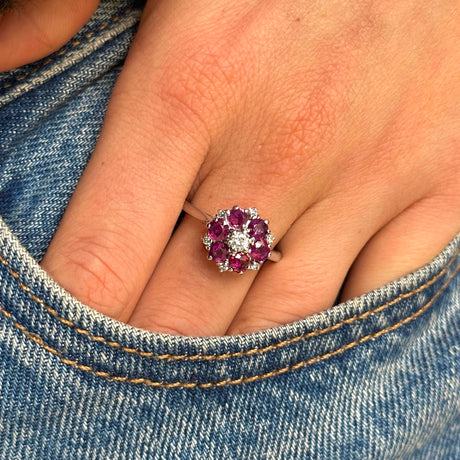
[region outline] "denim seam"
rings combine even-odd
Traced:
[[[82,44],[82,39],[78,40],[75,40],[66,45],[58,51],[56,52],[53,58],[50,57],[41,63],[36,67],[30,71],[21,75],[16,77],[15,80],[19,82],[23,80],[33,74],[37,72],[58,58],[64,55],[71,50]],[[97,27],[96,29],[92,30],[85,34],[84,38],[89,39],[94,36],[95,33],[102,31],[107,28],[110,24],[118,21],[125,15],[129,14],[132,10],[132,8],[128,8],[121,13],[115,16],[109,21],[106,22]],[[2,88],[5,89],[11,87],[13,84],[13,82],[9,82],[4,84]]]
[[[65,364],[71,365],[73,367],[113,381],[122,382],[126,382],[132,384],[143,384],[154,387],[171,388],[199,388],[203,389],[249,383],[283,374],[289,371],[293,371],[305,366],[316,363],[337,355],[360,344],[379,337],[385,333],[393,331],[410,322],[425,312],[434,302],[447,287],[455,276],[460,270],[460,263],[446,281],[426,304],[409,316],[390,326],[375,333],[369,334],[363,337],[345,345],[333,351],[279,369],[262,374],[246,377],[242,376],[237,379],[228,379],[223,381],[202,383],[194,382],[172,382],[168,383],[153,381],[147,378],[135,378],[127,376],[116,376],[104,371],[99,371],[89,366],[82,364],[77,361],[66,358],[58,351],[46,344],[42,338],[37,334],[28,331],[26,327],[14,320],[11,314],[0,305],[0,310],[4,316],[11,320],[14,326],[20,330],[29,338],[43,348],[59,358]]]
[[[182,360],[186,361],[203,360],[214,360],[214,361],[256,354],[260,355],[268,351],[280,348],[302,340],[322,335],[335,330],[346,324],[351,324],[359,320],[365,319],[369,316],[385,310],[401,300],[409,298],[414,295],[429,287],[445,274],[460,252],[460,246],[448,262],[441,271],[416,289],[400,295],[394,299],[373,309],[346,319],[327,327],[299,335],[265,347],[257,347],[247,350],[243,350],[236,352],[229,352],[218,355],[205,355],[201,354],[191,355],[159,354],[126,347],[115,341],[111,341],[104,337],[100,336],[94,336],[87,330],[78,326],[71,321],[59,315],[56,310],[46,304],[43,299],[37,296],[33,293],[31,288],[24,283],[18,278],[21,276],[10,267],[8,262],[0,254],[0,262],[7,267],[8,271],[19,283],[20,288],[29,294],[32,300],[40,305],[50,314],[60,322],[74,329],[76,332],[86,336],[91,341],[104,343],[109,347],[121,349],[123,352],[139,355],[143,357],[152,357],[161,360]]]

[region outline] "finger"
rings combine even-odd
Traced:
[[[295,223],[289,230],[279,245],[284,257],[279,264],[267,265],[260,273],[227,331],[228,335],[242,334],[286,324],[325,310],[334,304],[349,268],[365,243],[387,217],[381,213],[380,207],[370,207],[363,197],[346,197],[340,201],[336,199],[326,199],[309,208]]]
[[[165,252],[128,323],[139,328],[177,335],[203,336],[214,335],[222,335],[235,314],[235,306],[241,303],[256,274],[249,272],[240,277],[234,273],[220,273],[213,262],[208,261],[205,256],[205,251],[200,239],[204,232],[204,226],[192,217],[186,216],[168,244]]]
[[[90,161],[77,187],[60,225],[42,262],[43,267],[74,296],[97,310],[124,322],[129,317],[149,278],[170,236],[208,147],[207,137],[197,117],[168,95],[161,71],[149,60],[145,58],[145,43],[136,38],[111,98],[100,139]]]
[[[39,59],[55,51],[64,44],[85,24],[97,7],[99,0],[45,0],[38,2],[32,1],[20,2],[0,15],[0,72],[14,68]]]
[[[424,199],[415,203],[394,219],[382,229],[368,242],[351,268],[341,294],[342,301],[361,295],[416,270],[431,261],[448,243],[460,230],[460,200],[443,195]]]
[[[205,227],[196,220],[190,217],[185,219],[173,236],[135,310],[128,324],[145,329],[176,334],[201,336],[214,335],[222,335],[227,329],[258,272],[249,270],[242,275],[231,272],[220,273],[214,261],[207,260],[206,251],[200,239],[206,231]],[[228,180],[233,174],[217,174],[202,183],[194,198],[194,203],[202,210],[229,209],[236,203],[236,196],[240,197],[240,207],[246,209],[250,208],[250,196],[257,196],[249,182],[242,175],[240,183],[232,185]],[[270,217],[270,228],[275,238],[281,238],[297,215],[299,208],[282,206],[275,198],[275,192],[270,193],[269,187],[258,187],[259,206],[258,211],[262,218]],[[228,196],[224,201],[218,203],[214,196]]]

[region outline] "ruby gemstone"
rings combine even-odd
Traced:
[[[255,242],[255,244],[251,246],[250,251],[250,255],[253,260],[259,263],[263,262],[267,259],[270,252],[270,249],[268,243],[264,240],[259,240]]]
[[[242,210],[238,208],[233,208],[230,212],[228,217],[228,221],[232,227],[237,228],[241,228],[246,222],[248,218],[247,213]]]
[[[251,221],[248,225],[249,233],[250,236],[255,238],[257,239],[261,239],[265,237],[267,233],[268,229],[268,225],[265,222],[265,221],[259,218],[256,218]]]
[[[228,248],[226,244],[222,242],[216,242],[212,244],[208,254],[217,263],[224,263],[227,258],[228,252]]]
[[[249,264],[249,257],[245,254],[237,253],[239,254],[233,255],[235,256],[230,256],[229,261],[229,267],[234,271],[238,273],[242,273],[242,272],[246,271],[247,268]]]
[[[215,241],[224,241],[228,234],[228,227],[224,225],[221,219],[217,219],[219,220],[214,220],[211,222],[207,232],[210,238]]]

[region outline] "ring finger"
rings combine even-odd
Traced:
[[[206,251],[200,240],[206,229],[201,222],[187,215],[183,220],[169,242],[129,322],[130,324],[141,328],[174,334],[204,336],[224,334],[249,290],[258,272],[254,270],[247,270],[242,277],[232,272],[221,273],[213,262],[206,259]],[[217,209],[230,209],[237,203],[241,209],[247,209],[257,203],[259,216],[263,219],[270,218],[270,231],[278,241],[303,210],[294,205],[288,206],[279,206],[280,199],[275,201],[271,187],[265,187],[263,193],[258,192],[259,201],[255,203],[249,198],[255,194],[250,184],[233,186],[227,178],[232,175],[216,173],[210,176],[201,184],[194,197],[194,205],[206,212]],[[225,194],[226,200],[218,200],[216,196]]]

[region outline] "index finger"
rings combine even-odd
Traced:
[[[207,138],[196,116],[167,92],[160,65],[161,55],[152,42],[144,39],[141,26],[140,33],[133,44],[110,101],[99,141],[44,258],[41,264],[60,284],[81,301],[110,316],[123,321],[129,317],[167,243],[208,148]],[[155,55],[155,60],[145,58]]]

